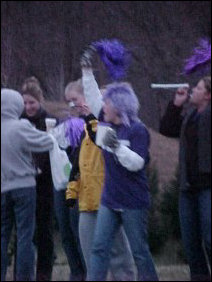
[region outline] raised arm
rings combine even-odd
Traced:
[[[172,137],[176,138],[180,137],[181,128],[183,120],[183,116],[181,114],[183,109],[183,105],[185,104],[188,99],[188,89],[186,88],[179,88],[176,93],[175,96],[174,101],[169,103],[169,104],[163,117],[160,122],[160,133],[168,137]]]
[[[94,76],[92,68],[84,67],[82,67],[82,80],[85,98],[89,108],[96,118],[98,118],[98,117],[103,105],[102,96],[99,88]]]
[[[182,110],[182,107],[179,107],[173,104],[173,102],[170,102],[167,108],[165,113],[160,122],[160,127],[159,132],[163,135],[168,137],[179,138],[182,124],[183,118],[181,114]]]

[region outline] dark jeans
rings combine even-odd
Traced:
[[[115,211],[104,206],[100,206],[98,214],[92,250],[90,262],[90,272],[88,276],[90,281],[106,281],[107,274],[109,265],[110,254],[113,240],[116,232],[120,226],[122,224],[128,239],[135,263],[137,268],[138,276],[138,281],[158,281],[158,277],[155,268],[149,248],[148,244],[147,235],[147,226],[148,210],[145,208],[137,210],[124,209],[123,211]]]
[[[55,189],[54,193],[55,209],[57,221],[58,221],[59,229],[61,235],[63,247],[66,254],[69,265],[71,272],[71,280],[74,280],[74,277],[86,277],[86,270],[85,264],[80,245],[78,228],[79,214],[78,210],[78,206],[72,209],[66,206],[65,199],[65,190],[57,191]]]
[[[16,269],[16,281],[34,281],[34,250],[33,239],[35,224],[36,196],[36,192],[35,187],[30,187],[28,188],[22,188],[16,189],[12,191],[1,194],[1,281],[5,281],[7,266],[8,262],[7,251],[12,229],[15,223],[17,230],[17,246]]]
[[[191,275],[191,281],[210,281],[211,279],[209,270],[209,265],[211,268],[211,190],[207,189],[200,192],[196,193],[181,192],[179,202],[179,213],[181,226],[182,238],[185,251],[187,259],[189,264]],[[209,263],[207,263],[207,258]]]
[[[37,249],[37,260],[36,277],[36,281],[51,281],[54,259],[54,201],[53,186],[51,183],[45,182],[41,179],[37,178],[37,185],[36,189],[37,193],[36,222],[35,241]]]

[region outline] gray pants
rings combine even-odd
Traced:
[[[111,277],[111,281],[135,281],[136,276],[135,271],[134,260],[130,248],[127,238],[124,231],[122,227],[121,227],[116,235],[111,253],[110,268]],[[80,242],[85,261],[87,269],[89,268],[89,263],[94,236],[95,229],[97,218],[97,212],[80,212],[79,223],[79,232]],[[86,278],[89,280],[89,277]]]

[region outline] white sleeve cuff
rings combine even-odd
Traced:
[[[140,170],[144,167],[145,163],[144,159],[139,155],[131,150],[127,147],[123,145],[121,145],[116,149],[115,154],[117,157],[122,166],[123,166],[129,170],[130,171],[136,171]]]

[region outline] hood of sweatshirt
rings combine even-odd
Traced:
[[[14,90],[5,88],[1,90],[1,118],[4,119],[19,119],[24,109],[24,101],[20,93]]]

